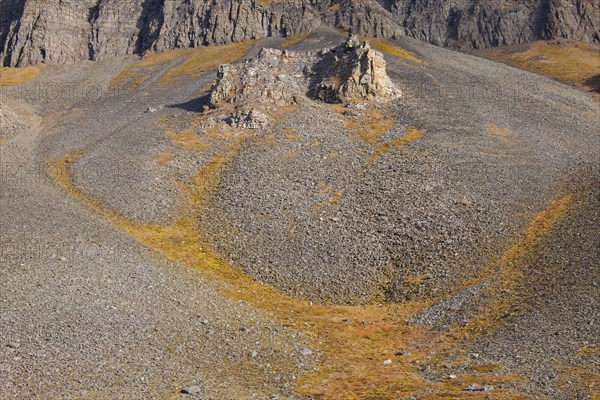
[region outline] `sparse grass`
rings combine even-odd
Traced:
[[[515,288],[527,280],[520,267],[523,260],[548,233],[551,229],[555,228],[568,212],[572,201],[572,195],[565,195],[554,200],[549,206],[538,213],[527,229],[517,241],[503,253],[501,257],[494,263],[494,267],[486,274],[493,274],[493,285],[487,289],[489,300],[464,327],[456,328],[454,333],[461,337],[472,337],[487,333],[492,329],[500,326],[502,320],[517,312],[520,305],[515,303],[515,296],[502,293],[513,293]]]
[[[42,67],[38,65],[34,65],[21,68],[5,67],[0,67],[0,86],[12,86],[24,83],[37,77],[41,74]]]
[[[339,191],[334,192],[332,196],[331,196],[325,201],[311,207],[310,210],[311,212],[315,212],[324,207],[336,204],[337,203],[342,200],[344,196],[344,192],[341,190],[337,190]],[[319,191],[322,195],[327,196],[331,191],[334,187],[327,185],[321,187]]]
[[[600,81],[594,84],[594,77],[600,76],[600,47],[582,42],[562,40],[562,45],[552,41],[540,41],[525,45],[511,46],[482,50],[480,54],[488,58],[547,76],[569,84],[575,85],[600,94]]]
[[[207,149],[208,147],[197,134],[196,132],[189,130],[185,130],[180,132],[176,132],[171,129],[167,129],[166,134],[171,140],[174,145],[180,146],[188,150],[197,151],[202,151]]]
[[[263,7],[267,7],[273,3],[275,2],[275,3],[279,1],[280,0],[256,0],[256,3]]]
[[[335,3],[337,4],[334,4],[327,9],[327,12],[334,12],[340,9],[341,8],[341,4],[339,3]]]
[[[559,378],[564,391],[567,393],[576,385],[576,387],[584,387],[588,389],[592,396],[591,399],[594,400],[598,399],[600,395],[600,374],[598,374],[598,367],[597,363],[591,362],[589,364],[576,367],[572,366],[559,366],[557,369],[559,373]]]
[[[169,149],[162,151],[155,159],[157,166],[161,167],[165,165],[174,159],[173,155],[173,151]]]
[[[386,152],[391,148],[401,148],[405,146],[409,142],[421,138],[426,132],[426,130],[420,130],[414,127],[408,127],[406,135],[396,138],[389,142],[379,144],[379,149],[371,155],[370,159],[373,160],[377,158]]]
[[[303,41],[309,36],[310,36],[311,32],[304,32],[306,33],[302,33],[294,35],[289,37],[283,42],[282,46],[285,50],[286,49],[294,45]]]
[[[392,148],[401,148],[409,142],[421,138],[426,132],[426,130],[420,130],[414,127],[408,127],[406,135],[399,137],[388,142],[383,142],[380,137],[393,127],[395,122],[393,116],[385,111],[377,108],[371,108],[365,111],[364,115],[357,117],[351,118],[344,115],[348,108],[345,104],[335,104],[331,106],[340,116],[343,120],[344,126],[348,129],[359,135],[365,142],[378,148],[370,155],[370,160],[374,160]]]
[[[177,49],[160,53],[147,53],[143,59],[132,62],[111,82],[112,86],[122,83],[128,83],[131,89],[135,89],[147,81],[157,71],[171,63],[175,63],[180,60],[179,64],[167,71],[159,80],[161,84],[168,84],[182,77],[196,77],[208,71],[217,67],[221,64],[232,63],[238,60],[246,54],[252,45],[252,40],[220,46],[209,46],[194,48]]]
[[[419,64],[428,65],[428,63],[418,58],[416,54],[392,43],[389,40],[385,39],[363,36],[361,36],[361,40],[365,40],[375,49],[389,54],[406,60],[414,62]]]
[[[432,278],[431,274],[420,274],[422,275],[411,276],[407,276],[404,280],[406,284],[413,285],[419,285],[424,283],[428,280]]]
[[[515,135],[510,129],[498,127],[490,123],[487,128],[488,135],[496,140],[501,143],[507,145],[511,144],[513,142]]]
[[[394,120],[392,116],[380,109],[375,108],[371,108],[359,117],[351,118],[345,116],[344,113],[349,110],[347,106],[343,104],[335,104],[330,106],[339,114],[343,121],[345,127],[359,135],[364,141],[371,145],[378,146],[380,143],[380,136],[387,131],[392,128],[394,124]]]
[[[490,373],[500,368],[501,367],[497,364],[475,364],[467,366],[467,369],[473,371],[483,373]]]

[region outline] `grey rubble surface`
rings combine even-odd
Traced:
[[[600,43],[600,0],[546,0],[524,1],[500,0],[434,0],[430,1],[412,0],[377,1],[373,0],[290,0],[263,2],[252,0],[189,1],[133,0],[88,0],[82,1],[0,0],[0,60],[4,66],[23,66],[40,62],[55,63],[82,60],[97,60],[125,54],[142,54],[148,50],[163,51],[177,48],[236,42],[267,37],[287,37],[312,30],[321,25],[353,31],[357,34],[394,38],[405,35],[435,44],[463,48],[475,48],[522,43],[555,37],[564,37],[595,43]]]
[[[455,284],[472,277],[487,258],[511,243],[538,211],[564,191],[598,186],[597,172],[599,147],[598,106],[587,94],[548,79],[501,65],[403,38],[397,42],[430,64],[426,66],[386,55],[388,74],[404,95],[389,105],[396,122],[383,139],[402,137],[411,126],[427,131],[421,138],[369,161],[371,147],[345,129],[339,115],[322,103],[309,102],[278,125],[256,132],[254,139],[273,134],[277,140],[270,144],[251,139],[244,142],[238,156],[226,165],[210,209],[202,222],[204,233],[232,264],[287,292],[314,301],[364,303],[383,294],[388,300],[443,298]],[[57,397],[164,398],[193,396],[179,392],[186,388],[200,398],[298,398],[293,391],[294,377],[315,364],[306,350],[312,344],[299,333],[269,320],[270,315],[219,295],[219,284],[205,280],[199,272],[166,262],[59,190],[43,172],[20,175],[4,171],[0,197],[0,237],[3,250],[0,277],[0,397],[22,399]],[[24,117],[32,130],[10,135],[0,154],[3,165],[21,165],[25,171],[40,171],[47,159],[85,148],[85,154],[72,168],[76,187],[131,220],[146,222],[173,221],[184,199],[170,177],[190,179],[213,155],[181,150],[163,171],[152,161],[165,150],[177,150],[155,122],[162,117],[175,121],[197,118],[206,99],[197,97],[203,87],[217,77],[215,71],[168,86],[158,81],[166,66],[135,91],[110,91],[109,82],[131,58],[124,59],[48,67],[35,82],[80,88],[90,77],[105,90],[99,98],[76,97],[68,101],[5,92],[10,101],[28,103],[36,115]],[[532,396],[566,397],[565,386],[549,378],[562,365],[582,365],[580,348],[598,341],[597,198],[592,194],[557,232],[546,239],[548,253],[532,254],[532,273],[543,263],[547,276],[532,278],[537,298],[525,298],[532,310],[471,346],[481,359],[502,364],[506,374],[521,373],[529,380],[523,389]],[[293,49],[306,51],[338,44],[344,36],[322,29]],[[344,194],[335,205],[313,208],[327,200],[319,191],[321,181]],[[508,142],[488,133],[490,123],[511,133]],[[434,312],[424,313],[420,323],[443,326]],[[279,44],[268,38],[251,52],[254,57],[259,48]],[[583,396],[589,393],[572,383],[567,389]],[[423,285],[408,284],[413,276],[425,276]],[[549,328],[557,325],[557,334],[548,338]],[[293,129],[298,138],[285,137]]]
[[[0,399],[95,398],[134,399],[144,398],[233,399],[298,398],[291,390],[296,377],[313,363],[314,356],[303,356],[301,351],[310,346],[302,333],[272,322],[270,315],[220,294],[220,286],[203,278],[201,272],[169,262],[97,216],[55,186],[46,173],[54,166],[45,166],[49,158],[80,148],[90,148],[90,153],[74,172],[75,179],[93,187],[98,198],[110,198],[109,207],[126,207],[140,218],[147,217],[168,219],[176,212],[164,204],[178,203],[172,186],[160,184],[150,169],[138,167],[144,159],[153,157],[156,148],[169,142],[152,121],[157,115],[143,112],[150,106],[184,103],[195,96],[203,80],[182,85],[177,91],[163,86],[147,97],[143,94],[109,89],[108,81],[118,73],[123,64],[111,62],[52,68],[36,82],[73,89],[53,96],[23,95],[4,87],[2,96],[13,97],[12,101],[29,103],[35,115],[21,114],[23,125],[31,127],[14,135],[0,149],[2,168],[0,191]],[[89,77],[94,77],[94,88],[103,88],[101,97],[79,91]],[[58,124],[41,122],[59,112]],[[106,156],[105,150],[114,146],[122,151]],[[194,388],[194,395],[180,393],[184,388]]]

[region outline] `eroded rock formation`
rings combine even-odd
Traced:
[[[308,98],[333,103],[357,101],[385,101],[397,98],[401,95],[400,89],[395,86],[386,73],[386,64],[382,54],[371,48],[367,42],[360,42],[356,36],[352,35],[342,44],[333,48],[310,52],[295,52],[273,49],[262,49],[257,58],[238,64],[220,66],[217,80],[210,93],[210,105],[215,108],[227,104],[233,104],[237,110],[233,116],[227,119],[230,124],[238,127],[255,128],[263,126],[267,123],[265,114],[255,108],[256,103],[269,110],[269,106],[283,106],[297,104]]]

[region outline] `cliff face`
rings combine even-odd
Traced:
[[[176,48],[227,43],[270,36],[288,36],[314,29],[321,23],[317,10],[305,1],[286,1],[272,2],[264,6],[256,0],[218,1],[196,0],[96,0],[90,1],[68,0],[55,1],[37,0],[0,0],[3,12],[0,42],[2,63],[6,66],[21,66],[42,62],[56,63],[79,60],[95,60],[109,56],[128,54],[142,54],[148,50],[162,51]]]
[[[391,38],[404,34],[435,44],[466,48],[475,48],[521,43],[558,36],[600,43],[600,0],[534,0],[526,2],[506,0],[278,0],[88,0],[0,0],[0,58],[4,66],[21,66],[42,62],[60,63],[69,61],[94,59],[123,54],[142,54],[148,50],[162,51],[174,48],[226,43],[269,36],[287,36],[310,31],[322,23],[359,34]]]
[[[534,0],[525,2],[521,1],[501,0],[395,0],[389,6],[389,10],[402,27],[405,34],[434,44],[462,48],[478,48],[525,43],[536,40],[563,37],[586,41],[592,43],[600,43],[600,0]]]

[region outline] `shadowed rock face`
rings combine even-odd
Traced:
[[[544,0],[522,1],[498,0],[465,0],[461,1],[441,0],[394,0],[389,7],[390,12],[402,27],[405,34],[437,45],[444,45],[461,48],[482,48],[503,45],[520,44],[542,39],[549,39],[553,37],[565,37],[593,43],[600,43],[600,0]]]
[[[322,23],[359,34],[390,38],[405,34],[434,44],[465,48],[477,48],[521,43],[558,36],[600,44],[600,0],[536,0],[525,2],[506,0],[333,0],[327,1],[305,0],[285,0],[266,2],[251,0],[222,0],[218,1],[196,0],[62,0],[0,0],[0,58],[4,66],[21,66],[42,62],[59,63],[80,60],[95,60],[110,56],[126,54],[141,54],[148,50],[161,51],[177,48],[234,42],[271,36],[284,37],[312,30]]]

